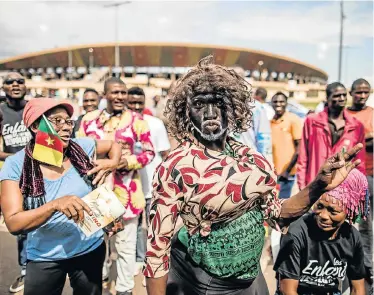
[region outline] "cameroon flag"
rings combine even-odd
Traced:
[[[63,144],[57,133],[51,125],[49,121],[43,116],[40,122],[38,130],[36,134],[35,144],[33,152],[33,158],[41,162],[55,166],[60,167],[62,166],[63,158]]]

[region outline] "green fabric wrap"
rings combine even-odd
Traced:
[[[260,260],[265,238],[265,230],[263,224],[263,214],[259,208],[255,207],[236,219],[227,223],[222,223],[212,224],[211,233],[206,237],[202,237],[199,232],[189,237],[186,227],[182,227],[178,234],[178,238],[186,247],[189,255],[195,263],[209,273],[220,278],[233,277],[243,279],[252,279],[256,278],[260,270]]]

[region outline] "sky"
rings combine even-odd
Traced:
[[[338,63],[340,20],[340,1],[303,1],[142,1],[133,1],[119,7],[119,41],[180,42],[233,46],[266,51],[297,59],[320,68],[328,73],[330,82],[338,80]],[[109,4],[123,1],[0,1],[0,59],[45,49],[75,45],[115,41],[115,12],[113,7],[104,7]],[[349,86],[355,78],[364,77],[374,83],[373,54],[373,1],[344,1],[344,12],[346,16],[344,23],[344,46],[342,80]]]

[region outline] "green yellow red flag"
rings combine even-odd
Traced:
[[[37,133],[36,132],[35,144],[33,152],[33,158],[41,162],[55,166],[60,167],[62,166],[63,158],[63,144],[57,133],[51,125],[51,124],[43,115],[42,119],[41,119]]]

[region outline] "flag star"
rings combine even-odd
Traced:
[[[46,139],[47,144],[49,145],[53,145],[54,144],[54,140],[49,137],[47,138],[49,139]]]

